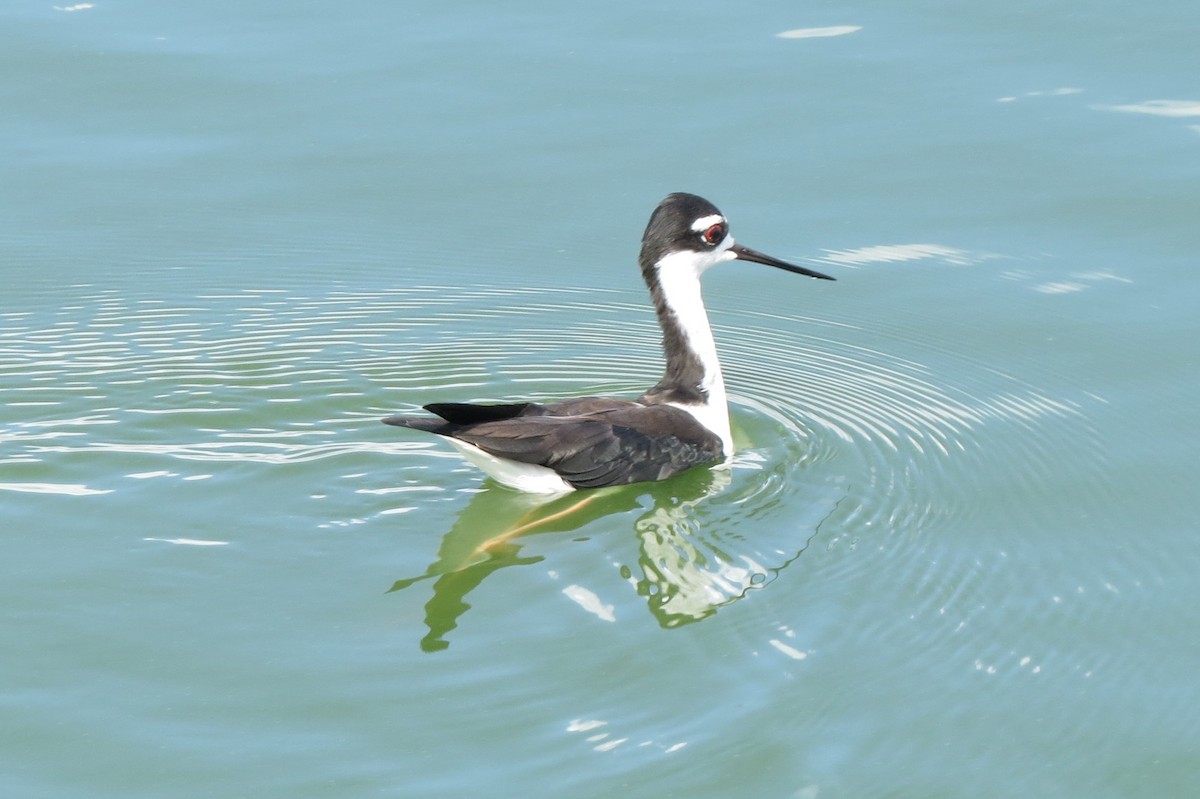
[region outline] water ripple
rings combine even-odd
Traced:
[[[138,457],[135,473],[171,472],[169,461],[290,464],[386,457],[395,476],[407,468],[433,469],[421,479],[446,490],[472,480],[444,447],[375,426],[375,418],[437,400],[549,399],[583,393],[637,394],[659,377],[658,328],[640,293],[604,290],[424,286],[377,292],[340,291],[313,297],[278,290],[193,296],[186,302],[121,297],[101,290],[56,311],[9,313],[0,318],[0,383],[10,414],[0,435],[6,462],[26,471],[84,456]],[[693,507],[682,536],[661,535],[680,520],[642,519],[640,534],[659,560],[617,564],[642,594],[654,591],[655,570],[689,564],[694,585],[675,584],[675,606],[684,617],[770,582],[821,530],[822,547],[849,551],[861,541],[883,542],[894,533],[912,537],[973,522],[985,496],[1020,520],[1026,505],[1065,468],[1089,468],[1090,457],[1065,466],[1056,457],[1065,443],[1098,449],[1083,397],[1056,396],[932,343],[927,351],[937,366],[923,364],[920,347],[898,346],[897,334],[813,316],[784,316],[737,309],[712,313],[730,391],[737,447],[730,480]],[[830,255],[841,262],[916,257],[914,247]],[[14,477],[15,491],[58,485],[28,472]],[[898,566],[920,574],[919,548],[911,547]],[[63,493],[109,491],[71,482],[53,490]],[[995,484],[996,462],[1011,464],[1004,484]],[[849,557],[828,567],[857,568]],[[931,598],[946,592],[930,583]]]

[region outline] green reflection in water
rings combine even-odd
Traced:
[[[449,648],[448,634],[457,627],[459,618],[471,607],[465,598],[490,575],[506,567],[534,565],[544,559],[540,556],[522,556],[522,538],[536,534],[573,531],[604,518],[636,513],[632,526],[638,545],[636,562],[619,566],[620,574],[646,602],[648,609],[662,627],[669,628],[704,620],[753,589],[765,586],[805,550],[821,525],[803,536],[803,545],[774,566],[739,539],[724,540],[719,533],[704,534],[702,503],[725,493],[733,481],[730,468],[695,469],[669,481],[572,493],[549,499],[508,490],[491,483],[469,501],[441,542],[437,558],[421,575],[397,580],[388,591],[399,591],[431,579],[433,595],[425,605],[425,624],[429,631],[421,640],[420,649],[431,653]]]

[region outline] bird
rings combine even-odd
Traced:
[[[399,415],[381,419],[386,424],[432,433],[445,439],[468,460],[503,485],[530,494],[553,494],[667,479],[690,468],[724,461],[734,454],[724,380],[701,292],[701,276],[711,267],[733,260],[762,264],[807,277],[833,281],[834,277],[774,258],[735,242],[725,216],[710,202],[692,193],[674,192],[661,201],[654,210],[642,237],[639,264],[661,327],[665,369],[660,381],[636,399],[590,396],[543,403],[527,402],[492,404],[441,402],[423,406],[433,417]]]

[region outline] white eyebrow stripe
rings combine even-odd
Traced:
[[[696,232],[702,231],[715,224],[722,223],[726,221],[724,217],[718,214],[714,214],[700,218],[693,222],[690,229]]]

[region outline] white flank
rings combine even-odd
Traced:
[[[505,486],[527,493],[546,494],[558,494],[575,490],[572,486],[564,481],[557,473],[547,467],[499,458],[468,443],[446,437],[447,441],[458,449],[465,459]]]

